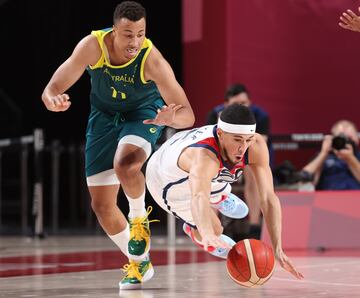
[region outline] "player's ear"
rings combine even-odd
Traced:
[[[220,138],[222,136],[223,132],[220,128],[219,129],[218,127],[216,132],[218,137]]]

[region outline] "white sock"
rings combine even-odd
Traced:
[[[128,243],[130,239],[130,235],[129,224],[127,224],[126,228],[122,231],[120,233],[113,235],[109,235],[108,233],[109,238],[117,245],[124,254],[128,257]]]
[[[139,198],[134,199],[130,197],[125,193],[129,203],[129,218],[139,217],[144,216],[146,215],[145,202],[145,189],[143,193]]]

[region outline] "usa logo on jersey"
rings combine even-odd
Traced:
[[[214,179],[213,177],[212,182],[227,183],[231,183],[235,182],[239,180],[243,172],[243,168],[235,168],[235,169],[231,171],[228,169],[224,167],[220,169],[219,170],[218,174]]]

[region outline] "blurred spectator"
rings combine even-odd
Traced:
[[[208,113],[207,118],[207,124],[216,124],[220,113],[226,106],[235,103],[242,104],[249,107],[254,114],[256,119],[256,132],[257,132],[264,136],[267,141],[270,133],[270,122],[268,114],[261,108],[253,104],[250,99],[249,93],[246,87],[242,84],[237,83],[232,85],[227,89],[225,94],[224,103],[220,104],[215,107]]]
[[[331,131],[331,135],[326,135],[323,140],[321,150],[317,156],[308,164],[303,169],[303,170],[315,176],[313,182],[317,190],[343,190],[360,189],[360,162],[359,139],[357,127],[351,122],[347,120],[340,120],[333,125]]]
[[[253,104],[250,98],[248,90],[243,84],[236,83],[229,86],[225,93],[224,103],[216,106],[207,114],[207,123],[208,125],[217,123],[219,115],[225,107],[234,103],[242,104],[249,107],[254,114],[256,119],[256,132],[260,134],[264,137],[268,144],[270,156],[270,166],[272,166],[273,154],[270,138],[270,120],[268,114],[261,108]],[[242,238],[249,238],[260,239],[262,222],[262,217],[258,200],[258,191],[256,183],[252,173],[248,167],[244,167],[244,196],[249,209],[249,214],[248,219],[249,223],[249,227],[245,229]],[[241,230],[236,227],[237,225],[233,223],[240,220],[232,219],[225,219],[228,224],[224,224],[226,230],[226,225],[232,228],[231,235],[235,241],[240,239],[236,235],[236,230]]]
[[[218,117],[222,110],[228,105],[235,103],[242,104],[249,107],[255,116],[256,122],[256,132],[260,134],[264,137],[267,142],[269,148],[270,158],[270,165],[272,168],[273,162],[273,151],[271,142],[270,131],[270,119],[267,112],[262,108],[252,103],[252,101],[250,98],[249,93],[245,85],[238,83],[229,86],[225,93],[224,99],[224,103],[220,104],[216,106],[208,113],[207,118],[206,124],[211,125],[217,123]]]

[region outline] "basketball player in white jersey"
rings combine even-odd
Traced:
[[[153,154],[148,163],[146,171],[146,181],[148,189],[154,199],[163,209],[184,221],[184,231],[195,243],[216,256],[226,258],[228,252],[235,243],[232,239],[222,234],[223,228],[219,219],[212,207],[218,208],[221,213],[225,201],[231,201],[229,205],[236,209],[234,216],[240,218],[239,214],[247,215],[247,207],[239,198],[229,195],[231,189],[230,184],[240,178],[243,167],[248,164],[255,178],[260,194],[260,203],[263,214],[270,236],[275,256],[281,266],[299,279],[303,278],[283,251],[281,240],[281,209],[279,200],[274,191],[272,175],[269,165],[269,157],[267,145],[261,136],[255,133],[256,124],[254,116],[247,106],[234,104],[225,108],[219,117],[218,124],[206,126],[177,133],[169,139]],[[231,211],[225,209],[224,214]]]

